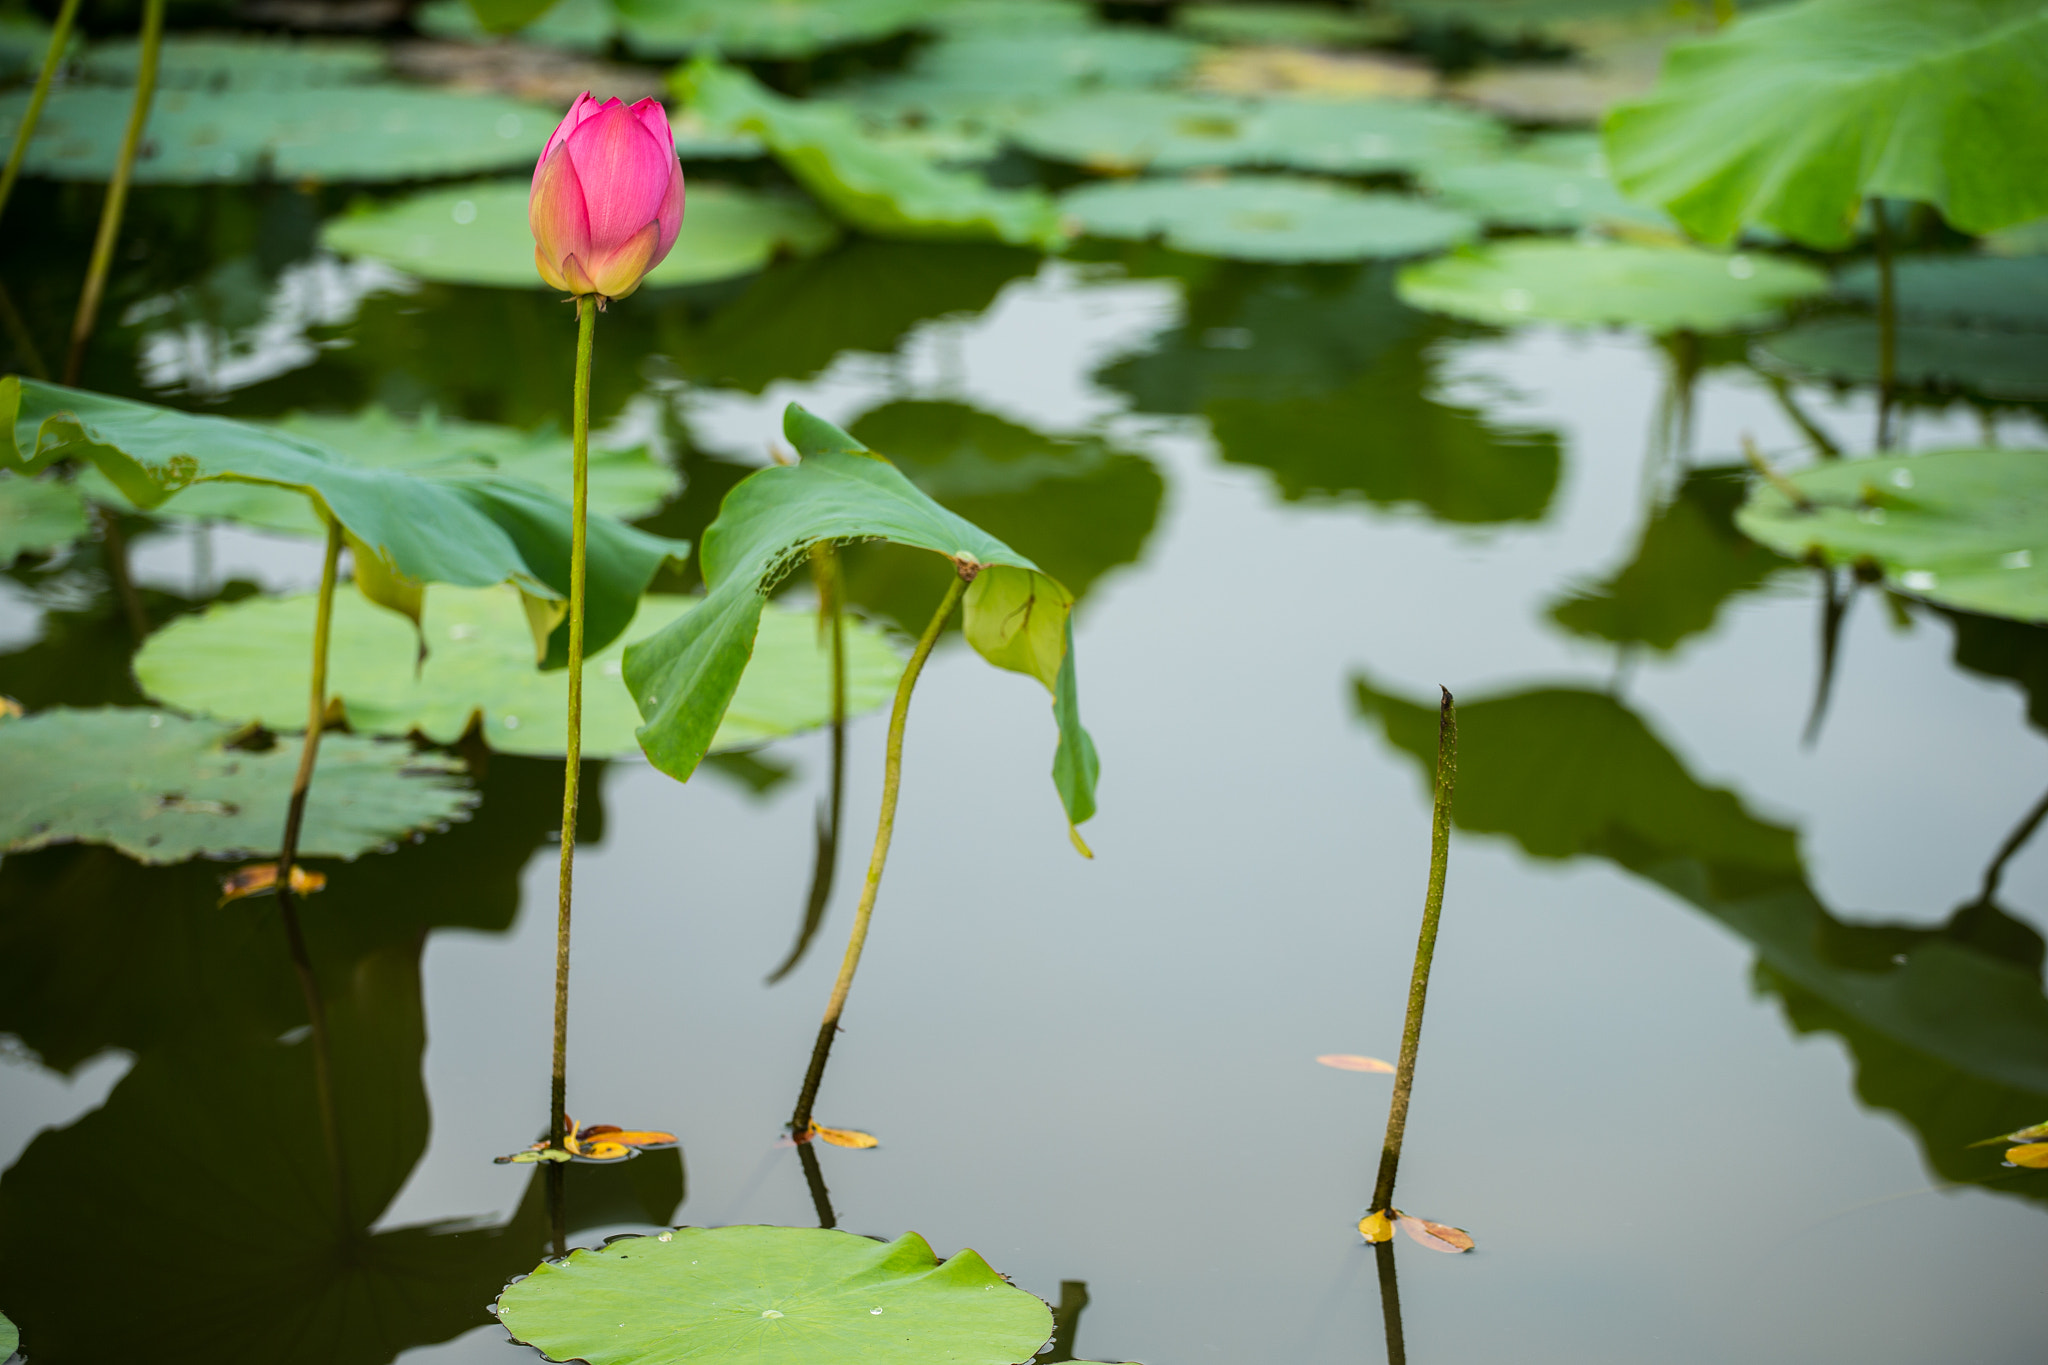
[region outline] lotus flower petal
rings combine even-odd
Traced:
[[[629,241],[609,254],[593,257],[588,271],[596,292],[611,298],[623,297],[634,291],[649,268],[659,237],[659,222],[650,221]]]
[[[572,255],[589,256],[593,245],[585,192],[568,148],[560,148],[541,169],[529,201],[529,223],[539,251],[560,269],[560,262]]]
[[[622,297],[636,289],[644,274],[668,255],[680,233],[686,192],[666,112],[658,101],[646,98],[629,107],[616,98],[599,103],[586,93],[579,96],[547,142],[533,179],[529,218],[537,246],[536,267],[544,281],[575,293]]]
[[[657,219],[668,189],[671,165],[677,162],[672,144],[665,152],[624,105],[613,102],[577,126],[564,145],[583,185],[592,246],[598,253],[608,253],[636,235],[646,224]]]

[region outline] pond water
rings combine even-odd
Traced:
[[[1855,593],[1834,632],[1827,705],[1812,734],[1830,595],[1817,571],[1766,557],[1730,529],[1742,437],[1796,464],[1806,438],[1737,342],[1693,352],[1630,333],[1462,327],[1403,308],[1383,267],[1241,267],[1141,251],[1053,262],[1019,250],[860,242],[726,286],[641,293],[598,326],[598,422],[657,441],[689,484],[648,527],[696,538],[730,484],[767,460],[790,399],[869,436],[935,492],[1085,592],[1076,630],[1087,714],[1105,765],[1091,863],[1074,855],[1043,773],[1053,732],[1040,689],[944,642],[916,694],[894,853],[818,1116],[879,1135],[878,1150],[818,1153],[840,1227],[974,1249],[1042,1297],[1086,1282],[1072,1355],[1106,1361],[1379,1361],[1387,1351],[1372,1257],[1353,1228],[1369,1196],[1391,1078],[1318,1067],[1318,1054],[1396,1052],[1428,856],[1427,709],[1448,685],[1464,716],[1463,786],[1398,1202],[1475,1234],[1471,1257],[1397,1247],[1406,1349],[1413,1360],[2027,1362],[2048,1332],[2040,1275],[2047,1182],[1966,1143],[2048,1116],[2039,989],[2048,846],[2027,842],[1979,889],[2043,792],[2043,633]],[[303,1007],[269,901],[216,905],[219,864],[145,869],[104,848],[60,847],[0,862],[0,1293],[45,1360],[480,1362],[510,1357],[484,1305],[547,1250],[531,1168],[491,1164],[545,1125],[560,764],[476,752],[483,804],[467,825],[329,872],[306,929],[333,1010],[352,1231],[331,1230]],[[579,882],[568,1100],[579,1119],[673,1129],[682,1148],[571,1180],[574,1241],[671,1224],[816,1223],[796,1150],[777,1144],[840,953],[879,795],[883,718],[851,725],[846,846],[829,918],[797,970],[768,986],[801,918],[828,748],[812,734],[679,785],[639,762],[592,763]],[[88,385],[247,416],[384,405],[528,425],[567,421],[571,313],[542,294],[423,285],[319,255],[311,228],[338,204],[293,192],[144,190]],[[138,701],[119,615],[89,560],[12,574],[0,603],[0,691],[31,703]],[[311,541],[138,525],[132,565],[159,617],[237,584],[304,590],[319,576]],[[25,185],[0,271],[17,300],[64,293],[97,208],[90,195]],[[945,583],[931,562],[868,546],[849,555],[853,599],[876,618],[916,629]],[[2040,439],[2032,411],[1911,410],[1907,447]],[[1799,410],[1856,444],[1875,421],[1868,396],[1797,388]],[[1912,998],[1953,1027],[1917,1048],[1883,1027]]]

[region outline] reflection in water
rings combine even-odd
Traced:
[[[1390,1241],[1383,1241],[1372,1245],[1381,1300],[1387,1365],[1407,1365],[1394,1244]]]
[[[1063,1280],[1060,1285],[1060,1297],[1054,1308],[1054,1329],[1048,1349],[1036,1356],[1040,1365],[1055,1365],[1074,1360],[1080,1317],[1090,1301],[1086,1281]]]
[[[1850,923],[1829,913],[1808,886],[1793,830],[1760,820],[1732,793],[1702,786],[1638,717],[1609,695],[1546,687],[1461,706],[1461,779],[1456,823],[1473,832],[1507,834],[1533,857],[1601,857],[1662,886],[1716,919],[1757,949],[1759,984],[1778,996],[1795,1031],[1829,1030],[1844,1039],[1855,1062],[1857,1092],[1866,1104],[1895,1111],[1917,1131],[1926,1162],[1944,1179],[2048,1201],[2048,1182],[2003,1171],[1995,1154],[1967,1147],[1974,1139],[2034,1122],[2048,1097],[2048,999],[2042,991],[2043,940],[2033,929],[1984,898],[1967,903],[1938,928]],[[1435,707],[1395,697],[1359,680],[1359,708],[1427,772],[1435,753]]]
[[[815,1140],[801,1140],[796,1143],[800,1164],[820,1228],[831,1229],[837,1227],[837,1219],[823,1175]]]

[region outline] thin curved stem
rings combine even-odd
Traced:
[[[26,152],[35,132],[69,39],[82,0],[64,0],[52,30],[50,43],[4,169],[0,174],[0,215],[4,212],[25,160]]]
[[[888,855],[901,782],[903,743],[911,695],[926,661],[971,576],[964,571],[955,575],[940,605],[919,640],[905,668],[895,695],[886,742],[883,794],[876,837],[849,941],[821,1024],[811,1062],[789,1126],[800,1138],[811,1127],[813,1107],[848,993],[863,950]]]
[[[1390,1209],[1411,1094],[1428,983],[1438,932],[1447,872],[1452,798],[1456,773],[1456,727],[1454,699],[1447,689],[1441,689],[1439,746],[1432,825],[1432,855],[1422,924],[1415,956],[1395,1083],[1371,1210],[1379,1213]]]
[[[118,238],[134,164],[148,119],[156,84],[167,0],[146,0],[142,27],[140,60],[135,96],[103,210],[85,283],[74,322],[64,383],[77,385],[87,345],[93,332]]]

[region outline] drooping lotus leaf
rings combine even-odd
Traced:
[[[1065,240],[1053,202],[1040,190],[998,190],[971,174],[939,168],[912,149],[886,146],[873,139],[849,110],[824,103],[800,103],[774,94],[744,72],[702,58],[678,77],[678,90],[708,121],[760,135],[788,171],[832,213],[854,227],[878,236],[919,239],[993,240],[1052,248]]]
[[[535,1347],[551,1359],[588,1361],[588,1365],[668,1365],[687,1360],[712,1365],[779,1365],[794,1361],[859,1360],[865,1365],[1010,1365],[1031,1358],[1052,1331],[1052,1315],[1045,1302],[1005,1281],[973,1250],[963,1250],[941,1263],[921,1236],[909,1232],[890,1244],[831,1229],[739,1226],[711,1229],[687,1227],[653,1237],[626,1238],[542,1264],[506,1289],[497,1302],[499,1320],[517,1342]]]
[[[1173,16],[1176,26],[1205,41],[1223,43],[1283,44],[1324,47],[1363,46],[1398,38],[1407,23],[1397,14],[1339,9],[1328,5],[1287,3],[1200,3],[1179,7]]]
[[[1663,207],[1692,233],[1710,242],[1728,242],[1746,225],[1764,225],[1806,245],[1836,249],[1852,241],[1858,214],[1872,196],[1930,203],[1966,232],[1983,233],[2048,214],[2048,105],[2039,96],[2048,83],[2048,9],[2035,0],[1808,0],[1743,18],[1713,37],[1671,49],[1659,84],[1647,100],[1613,109],[1605,126],[1617,180],[1629,195]]]
[[[328,38],[313,40],[239,34],[173,35],[162,39],[157,77],[159,90],[293,90],[362,83],[378,79],[387,67],[384,47],[367,39]],[[89,79],[132,88],[139,72],[140,42],[132,38],[95,45],[82,59],[83,72]]]
[[[1104,170],[1183,170],[1213,167],[1266,167],[1349,175],[1421,170],[1424,166],[1491,156],[1505,139],[1499,123],[1468,109],[1411,100],[1333,101],[1283,97],[1243,100],[1155,91],[1107,91],[1063,102],[1023,118],[1011,133],[1020,146],[1040,156]]]
[[[429,653],[416,668],[410,629],[350,591],[336,592],[328,691],[356,734],[421,735],[435,744],[452,745],[477,721],[483,740],[500,752],[559,758],[566,747],[566,674],[534,672],[524,614],[517,596],[504,590],[445,590],[433,594],[424,624]],[[146,694],[186,711],[228,721],[257,721],[278,731],[303,728],[310,673],[305,644],[313,629],[315,598],[304,595],[216,604],[201,614],[182,617],[151,635],[135,657],[135,673]],[[830,654],[820,645],[815,613],[771,607],[763,616],[753,658],[712,743],[713,752],[745,748],[831,721]],[[622,643],[615,642],[586,661],[581,751],[590,759],[636,755],[638,714],[620,679]],[[902,656],[877,629],[850,621],[845,634],[849,714],[870,710],[888,700],[902,669]],[[621,640],[640,640],[679,618],[698,602],[694,597],[648,596]]]
[[[336,252],[382,260],[417,277],[462,284],[549,289],[534,268],[534,243],[528,220],[529,181],[509,179],[430,189],[397,201],[364,207],[329,221],[321,227],[321,243]],[[688,230],[668,257],[646,276],[642,288],[693,284],[745,275],[763,268],[780,255],[809,256],[830,247],[839,237],[837,226],[798,196],[692,179],[687,192]]]
[[[1755,486],[1736,520],[1742,531],[1783,554],[1797,558],[1817,556],[1832,564],[1875,564],[1893,589],[1970,612],[2048,623],[2048,456],[2036,449],[1944,450],[1915,456],[1826,463],[1789,476],[1810,506],[1801,509],[1768,483]]]
[[[0,852],[20,852],[71,841],[110,844],[145,864],[176,863],[196,856],[233,857],[273,852],[284,823],[299,754],[296,746],[279,745],[261,753],[227,747],[237,727],[138,708],[56,709],[0,722],[0,769],[9,776],[0,793]],[[459,760],[436,754],[415,754],[406,745],[333,734],[322,743],[319,774],[308,801],[300,846],[302,856],[351,859],[413,833],[464,818],[477,801]]]
[[[1611,225],[1634,225],[1668,228],[1668,220],[1658,211],[1630,200],[1615,187],[1602,165],[1571,165],[1556,157],[1526,155],[1486,161],[1445,164],[1424,169],[1422,183],[1452,207],[1477,215],[1490,226],[1534,230],[1562,230]]]
[[[1033,563],[920,492],[892,464],[837,428],[792,403],[785,415],[784,433],[801,457],[796,464],[760,470],[731,490],[704,539],[700,557],[708,592],[703,605],[625,652],[624,676],[645,721],[637,737],[655,767],[685,781],[705,754],[745,669],[765,604],[763,589],[787,572],[809,546],[820,541],[885,540],[935,552],[975,575],[965,595],[965,635],[989,663],[1038,678],[1053,694],[1059,738],[1053,765],[1054,782],[1072,827],[1093,815],[1098,762],[1093,743],[1080,723],[1071,624],[1073,595]]]
[[[1059,206],[1093,236],[1141,239],[1160,237],[1169,246],[1193,254],[1276,262],[1335,261],[1419,255],[1476,238],[1479,224],[1469,215],[1394,194],[1362,192],[1343,185],[1288,176],[1241,176],[1223,179],[1146,179],[1082,185],[1063,196]]]
[[[2048,257],[1933,256],[1901,258],[1894,263],[1894,300],[1899,318],[1906,323],[1925,322],[2000,330],[2048,332]],[[1847,268],[1836,277],[1835,292],[1875,308],[1880,295],[1876,264],[1868,262]]]
[[[9,474],[0,474],[0,568],[4,568],[24,553],[54,550],[86,534],[87,520],[83,499],[72,485],[51,478],[31,479]]]
[[[1580,325],[1629,324],[1660,333],[1677,330],[1720,331],[1769,323],[1791,302],[1826,289],[1826,276],[1810,267],[1762,255],[1717,253],[1690,248],[1547,241],[1509,241],[1463,250],[1404,268],[1397,283],[1401,298],[1414,306],[1496,325],[1543,321]]]
[[[643,58],[671,58],[702,52],[743,60],[787,60],[812,56],[828,49],[882,38],[920,24],[934,8],[929,0],[617,0],[621,28],[629,50]]]
[[[2048,333],[1926,322],[1900,324],[1895,335],[1895,382],[1907,387],[1942,392],[1959,391],[1991,399],[2019,401],[2048,401]],[[1814,318],[1755,343],[1754,356],[1764,366],[1802,376],[1866,385],[1879,383],[1879,328],[1873,318],[1849,316]]]
[[[1602,581],[1576,589],[1550,607],[1551,618],[1570,633],[1623,645],[1639,644],[1669,652],[1685,639],[1712,629],[1723,606],[1737,595],[1757,589],[1788,563],[1781,556],[1740,533],[1733,518],[1746,490],[1743,472],[1725,467],[1692,470],[1672,500],[1653,514],[1629,562]]]
[[[147,511],[188,486],[218,481],[298,490],[345,529],[353,554],[357,583],[373,601],[418,620],[425,583],[485,587],[511,581],[528,598],[537,651],[546,667],[567,663],[570,507],[539,486],[495,475],[412,473],[359,466],[316,441],[291,433],[8,376],[0,379],[0,417],[8,437],[0,447],[0,469],[32,474],[67,456],[89,462],[131,502]],[[685,547],[599,516],[589,519],[585,654],[599,650],[624,630],[654,574]]]
[[[161,90],[154,101],[144,148],[133,166],[137,184],[292,182],[372,183],[489,172],[531,165],[538,146],[559,119],[560,111],[497,96],[388,84],[356,84],[325,87]],[[110,88],[71,87],[53,90],[26,156],[24,173],[66,180],[104,181],[110,177],[132,101],[131,91]],[[26,91],[0,96],[0,142],[11,142],[28,103]]]

